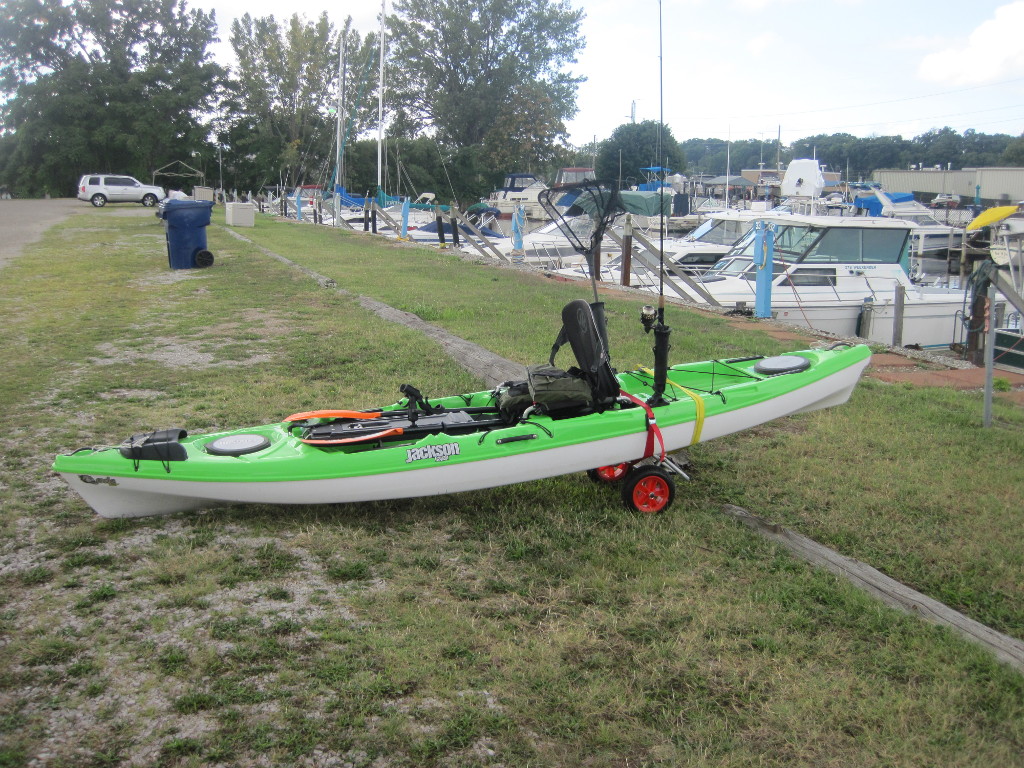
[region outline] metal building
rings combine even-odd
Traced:
[[[874,171],[872,179],[881,184],[884,189],[893,192],[912,192],[921,202],[927,202],[937,194],[958,194],[964,204],[972,203],[977,195],[983,205],[1003,205],[1024,200],[1024,168],[1010,167],[966,168],[959,170],[947,170],[940,167],[906,170],[882,169]]]

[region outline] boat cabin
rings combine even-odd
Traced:
[[[594,168],[584,167],[569,167],[558,169],[552,188],[559,188],[568,185],[596,179]]]
[[[898,265],[904,273],[908,272],[910,227],[899,221],[850,217],[837,217],[825,220],[794,215],[786,218],[763,219],[775,227],[773,271],[777,276],[788,272],[787,284],[820,285],[836,285],[837,268],[848,271],[864,264],[864,270],[874,269],[874,265]],[[754,282],[757,271],[753,264],[757,233],[752,228],[714,267],[703,275],[702,282],[707,283],[733,276]]]
[[[486,202],[500,211],[501,218],[510,218],[517,206],[522,205],[528,218],[546,218],[538,198],[540,192],[548,187],[542,179],[531,173],[513,173],[506,175],[503,186],[492,192]]]

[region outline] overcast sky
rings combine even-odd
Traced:
[[[814,134],[901,135],[907,139],[938,127],[1020,136],[1024,131],[1024,0],[662,0],[664,119],[676,138],[771,139],[780,135],[784,144]],[[659,119],[659,5],[657,0],[569,0],[587,13],[581,29],[588,44],[571,71],[589,78],[578,90],[578,115],[569,124],[571,142],[578,145],[606,138],[635,111],[636,121]],[[286,18],[297,8],[310,20],[324,10],[337,26],[351,13],[355,27],[363,34],[377,28],[380,4],[307,0],[293,7],[273,0],[189,0],[189,6],[215,10],[224,42],[215,49],[221,63],[230,63],[229,21],[242,14]]]

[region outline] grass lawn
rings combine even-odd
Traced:
[[[366,504],[287,508],[253,505],[131,521],[102,521],[48,469],[55,453],[172,425],[199,432],[270,421],[305,408],[373,406],[394,401],[404,381],[431,395],[483,387],[416,332],[393,325],[213,226],[208,233],[216,264],[205,271],[169,271],[161,226],[152,215],[107,208],[70,218],[0,272],[2,435],[0,448],[0,768],[11,766],[595,766],[1024,766],[1024,678],[947,632],[882,607],[844,583],[793,559],[717,511],[727,501],[770,517],[906,582],[1004,633],[1024,638],[1024,558],[1015,536],[1024,521],[1024,412],[997,401],[994,428],[982,430],[980,395],[863,382],[847,406],[792,418],[690,450],[697,469],[665,516],[645,517],[625,512],[612,489],[591,484],[583,474],[462,495]],[[520,363],[544,360],[559,325],[559,308],[585,289],[435,251],[261,218],[246,237],[336,280],[339,287],[407,310]],[[775,353],[790,348],[757,330],[738,332],[710,314],[669,308],[674,360]],[[650,342],[635,319],[641,299],[617,295],[607,298],[613,361],[619,368],[651,361]]]

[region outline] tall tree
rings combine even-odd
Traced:
[[[1006,162],[1002,157],[1004,152],[1009,148],[1014,141],[1014,137],[1006,134],[1000,134],[990,135],[978,133],[973,129],[968,129],[964,131],[964,146],[962,163],[964,167],[982,167],[999,165]],[[1024,165],[1024,162],[1019,162],[1014,165]]]
[[[670,168],[674,173],[686,171],[686,160],[669,127],[661,127],[659,148],[659,123],[655,121],[645,121],[638,123],[626,123],[615,129],[610,138],[602,143],[597,156],[596,172],[599,178],[621,180],[624,187],[643,180],[646,174],[640,168],[658,166]]]
[[[567,0],[537,0],[525,3],[508,0],[395,0],[395,14],[387,19],[392,58],[402,65],[389,71],[388,98],[423,130],[432,130],[441,142],[453,148],[465,148],[489,142],[493,150],[503,138],[512,138],[520,155],[534,152],[543,157],[564,133],[564,120],[576,115],[576,88],[583,79],[566,71],[584,45],[579,28],[584,12],[572,8]],[[518,104],[519,111],[512,115],[509,103]],[[522,162],[522,157],[501,159]]]
[[[337,50],[334,31],[325,12],[315,22],[308,22],[297,13],[284,23],[271,16],[253,19],[248,13],[231,23],[230,42],[239,62],[228,87],[228,97],[225,104],[229,124],[220,137],[228,145],[233,172],[232,185],[256,186],[280,180],[289,186],[305,181],[321,181],[322,165],[330,154],[335,134],[329,111],[334,103],[333,92],[337,79]]]
[[[68,3],[49,3],[44,0],[7,0],[0,13],[0,88],[11,97],[0,113],[4,131],[9,133],[1,171],[8,183],[24,194],[47,192],[70,194],[79,175],[91,171],[116,171],[145,177],[171,160],[188,156],[202,145],[206,131],[200,120],[210,109],[223,69],[213,62],[207,49],[216,39],[214,14],[188,9],[184,0],[74,0]]]
[[[1019,137],[1008,142],[1005,149],[1000,157],[1001,162],[1009,166],[1018,167],[1024,166],[1024,135]]]
[[[492,169],[498,171],[521,170],[538,172],[543,165],[553,160],[567,141],[565,125],[559,114],[558,107],[543,85],[530,81],[517,85],[502,99],[495,117],[495,123],[483,138],[487,161]]]

